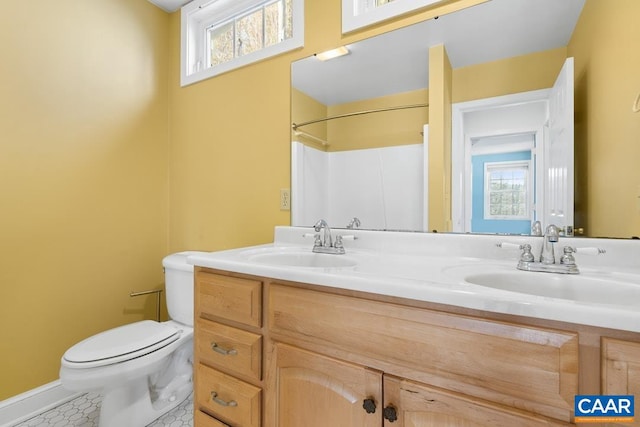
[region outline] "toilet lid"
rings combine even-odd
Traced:
[[[148,320],[126,325],[103,332],[83,340],[67,350],[63,357],[67,362],[85,364],[89,367],[99,366],[121,362],[150,353],[164,347],[179,338],[181,331],[169,325]]]

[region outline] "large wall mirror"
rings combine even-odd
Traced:
[[[640,235],[640,169],[636,164],[640,156],[640,115],[635,101],[640,91],[640,51],[636,47],[640,39],[633,17],[640,16],[638,0],[492,0],[485,3],[346,46],[348,54],[324,62],[315,56],[292,63],[292,225],[308,226],[321,217],[336,227],[346,227],[357,216],[362,228],[397,230],[429,231],[429,204],[446,206],[447,226],[437,231],[527,234],[533,221],[568,223],[579,236],[629,238]],[[428,157],[430,115],[436,112],[429,105],[430,48],[443,45],[451,68],[450,163],[441,167],[447,189],[436,201],[429,193],[429,165],[433,177],[434,161]],[[554,142],[557,138],[569,140],[570,156]],[[568,125],[556,127],[557,116],[568,118]]]

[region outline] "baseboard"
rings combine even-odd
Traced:
[[[10,427],[82,395],[82,393],[68,391],[62,387],[61,382],[58,380],[7,399],[0,402],[0,427]]]

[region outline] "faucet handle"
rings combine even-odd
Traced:
[[[336,235],[334,245],[334,247],[338,248],[342,248],[343,246],[343,240],[356,240],[357,238],[356,236],[352,235]]]
[[[534,236],[538,236],[538,237],[543,235],[542,226],[541,222],[540,221],[536,221],[532,224],[531,229],[531,235]]]
[[[535,261],[535,257],[533,255],[531,251],[531,245],[529,244],[524,244],[520,246],[523,251],[520,258],[520,262],[533,262]]]
[[[503,249],[524,249],[525,244],[520,244],[504,242],[500,242],[496,243],[496,246]]]
[[[584,248],[576,247],[572,247],[568,246],[564,249],[570,248],[573,252],[578,253],[584,255],[594,255],[592,256],[598,255],[605,254],[606,250],[601,248],[593,247],[582,247]]]
[[[522,250],[522,253],[520,257],[520,262],[526,263],[535,261],[535,257],[533,255],[531,251],[532,248],[530,244],[519,244],[504,242],[499,242],[495,246],[505,249],[515,249]]]
[[[563,250],[563,254],[560,259],[560,263],[562,264],[569,265],[575,265],[575,259],[573,255],[574,252],[576,252],[575,248],[574,248],[570,246],[565,246]]]

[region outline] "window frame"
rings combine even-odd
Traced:
[[[365,3],[372,2],[376,0],[342,0],[342,34],[348,33],[400,15],[444,1],[445,0],[398,0],[379,6],[374,7],[370,10],[366,10]]]
[[[186,86],[230,71],[304,46],[304,0],[292,0],[292,37],[283,41],[239,57],[235,57],[227,62],[207,68],[206,50],[208,43],[206,39],[207,29],[213,26],[227,21],[236,15],[244,12],[263,3],[265,0],[194,0],[181,8],[181,86]]]
[[[515,160],[517,161],[493,162],[487,162],[484,166],[484,203],[483,220],[531,220],[532,216],[533,191],[532,174],[532,160]],[[495,170],[516,169],[514,168],[526,169],[525,178],[525,197],[525,215],[491,215],[490,212],[491,191],[490,187],[491,183],[489,178],[491,170]]]

